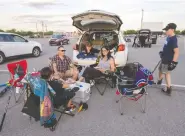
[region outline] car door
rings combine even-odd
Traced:
[[[28,49],[27,47],[29,46],[29,42],[25,39],[22,37],[21,36],[12,34],[11,37],[13,38],[14,42],[14,51],[16,55],[22,55],[30,53],[29,47]]]
[[[11,39],[10,35],[5,33],[4,34],[0,34],[0,51],[1,51],[6,55],[4,56],[9,57],[14,56],[14,52],[13,47],[14,49],[13,39]]]

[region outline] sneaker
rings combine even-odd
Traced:
[[[171,96],[172,88],[170,87],[171,88],[167,87],[167,89],[163,88],[162,91],[163,92],[168,95]]]
[[[167,95],[171,96],[172,88],[171,87],[167,88],[167,92],[166,90]]]
[[[162,79],[160,80],[158,80],[156,84],[159,85],[163,84],[162,83]]]
[[[65,113],[71,113],[76,109],[74,108],[68,107],[65,109]]]
[[[90,80],[90,85],[91,87],[95,85],[95,84],[94,80]]]

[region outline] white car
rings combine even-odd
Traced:
[[[92,59],[78,59],[77,56],[82,50],[82,45],[83,47],[82,41],[84,41],[85,34],[89,34],[92,42],[93,48],[101,49],[101,47],[105,45],[109,45],[110,42],[116,34],[118,40],[117,41],[117,47],[116,51],[112,52],[112,55],[115,59],[116,66],[119,67],[123,66],[126,64],[128,57],[128,46],[123,37],[123,35],[121,31],[120,30],[121,24],[122,26],[122,21],[118,15],[111,13],[99,10],[89,10],[86,12],[84,12],[76,15],[72,17],[73,22],[73,26],[74,26],[83,32],[76,44],[73,48],[73,61],[77,62],[80,65],[88,65],[95,64],[96,60],[96,58]]]
[[[0,32],[0,64],[1,64],[7,59],[5,58],[16,56],[31,54],[35,57],[39,57],[42,51],[42,45],[40,43],[33,41],[29,41],[21,36],[16,34],[10,33],[8,33]]]

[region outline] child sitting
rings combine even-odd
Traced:
[[[56,106],[60,106],[62,105],[66,106],[66,111],[67,113],[70,112],[74,111],[75,107],[75,105],[73,105],[71,99],[75,96],[75,92],[71,92],[64,89],[67,88],[69,88],[69,84],[63,84],[57,80],[53,80],[52,77],[52,70],[48,67],[44,67],[41,71],[41,78],[45,79],[54,90],[56,93],[56,94],[53,101],[54,101],[54,105]]]

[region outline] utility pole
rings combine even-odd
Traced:
[[[45,23],[45,27],[47,33],[47,25]]]
[[[44,39],[44,22],[43,21],[41,22],[42,26],[43,37]]]
[[[37,21],[36,23],[36,28],[37,34],[38,36],[38,32]]]
[[[143,22],[144,10],[142,8],[142,12],[141,21],[141,28],[142,30]]]

